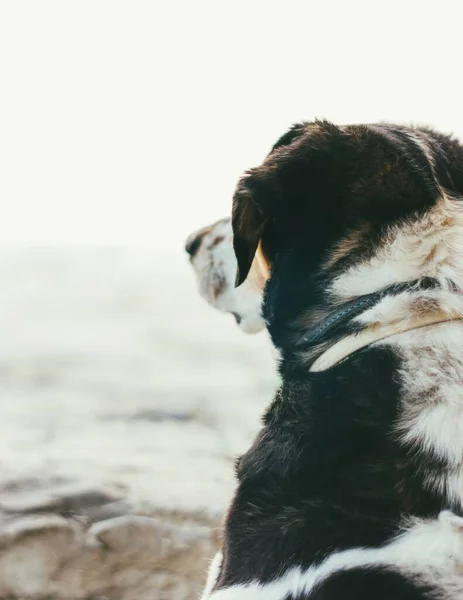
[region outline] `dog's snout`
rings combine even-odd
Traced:
[[[188,238],[186,242],[185,247],[186,252],[190,255],[190,258],[193,258],[199,249],[202,241],[205,235],[211,231],[211,226],[202,229],[191,234]]]
[[[203,236],[203,232],[199,232],[190,236],[187,240],[185,246],[186,251],[192,259],[200,247]]]

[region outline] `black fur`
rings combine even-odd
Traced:
[[[446,507],[458,510],[444,494],[428,491],[424,478],[444,467],[435,457],[399,444],[393,432],[400,405],[399,357],[388,349],[365,349],[321,374],[308,372],[307,356],[302,359],[296,345],[311,319],[323,317],[336,307],[327,290],[333,279],[349,266],[374,253],[389,228],[420,216],[436,204],[443,190],[455,196],[463,193],[463,148],[449,137],[423,129],[436,157],[434,168],[405,127],[388,125],[338,127],[326,122],[297,124],[277,142],[262,166],[251,170],[239,184],[234,199],[234,240],[241,281],[245,278],[259,240],[271,267],[271,277],[266,286],[263,309],[271,339],[280,351],[282,385],[265,416],[262,429],[250,450],[237,463],[238,487],[226,521],[221,574],[216,589],[254,580],[270,582],[296,565],[307,569],[334,551],[358,547],[378,547],[396,535],[403,516],[433,517]],[[314,600],[386,599],[413,600],[428,598],[431,592],[392,572],[354,569],[331,577],[309,596]],[[358,243],[333,265],[325,266],[335,245],[353,230],[358,232]]]

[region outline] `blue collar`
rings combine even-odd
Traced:
[[[359,331],[364,328],[361,324],[356,323],[352,323],[353,319],[376,304],[386,296],[393,296],[409,291],[418,291],[434,289],[440,285],[436,279],[428,277],[407,282],[394,284],[376,292],[358,297],[343,304],[308,329],[304,333],[296,343],[296,350],[306,349],[331,340],[334,342],[345,335]]]

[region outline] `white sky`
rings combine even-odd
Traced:
[[[463,5],[460,1],[338,2],[235,0],[138,1],[3,0],[0,4],[0,244],[139,244],[157,249],[180,250],[187,232],[229,212],[233,187],[242,170],[258,163],[278,136],[294,121],[322,116],[341,123],[381,120],[424,122],[463,136],[463,105],[461,21]]]

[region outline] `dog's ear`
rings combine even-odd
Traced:
[[[233,242],[238,267],[235,285],[237,287],[243,283],[247,277],[256,253],[258,245],[262,235],[266,221],[263,208],[258,202],[257,187],[259,187],[258,176],[250,171],[241,179],[234,194],[232,214]]]

